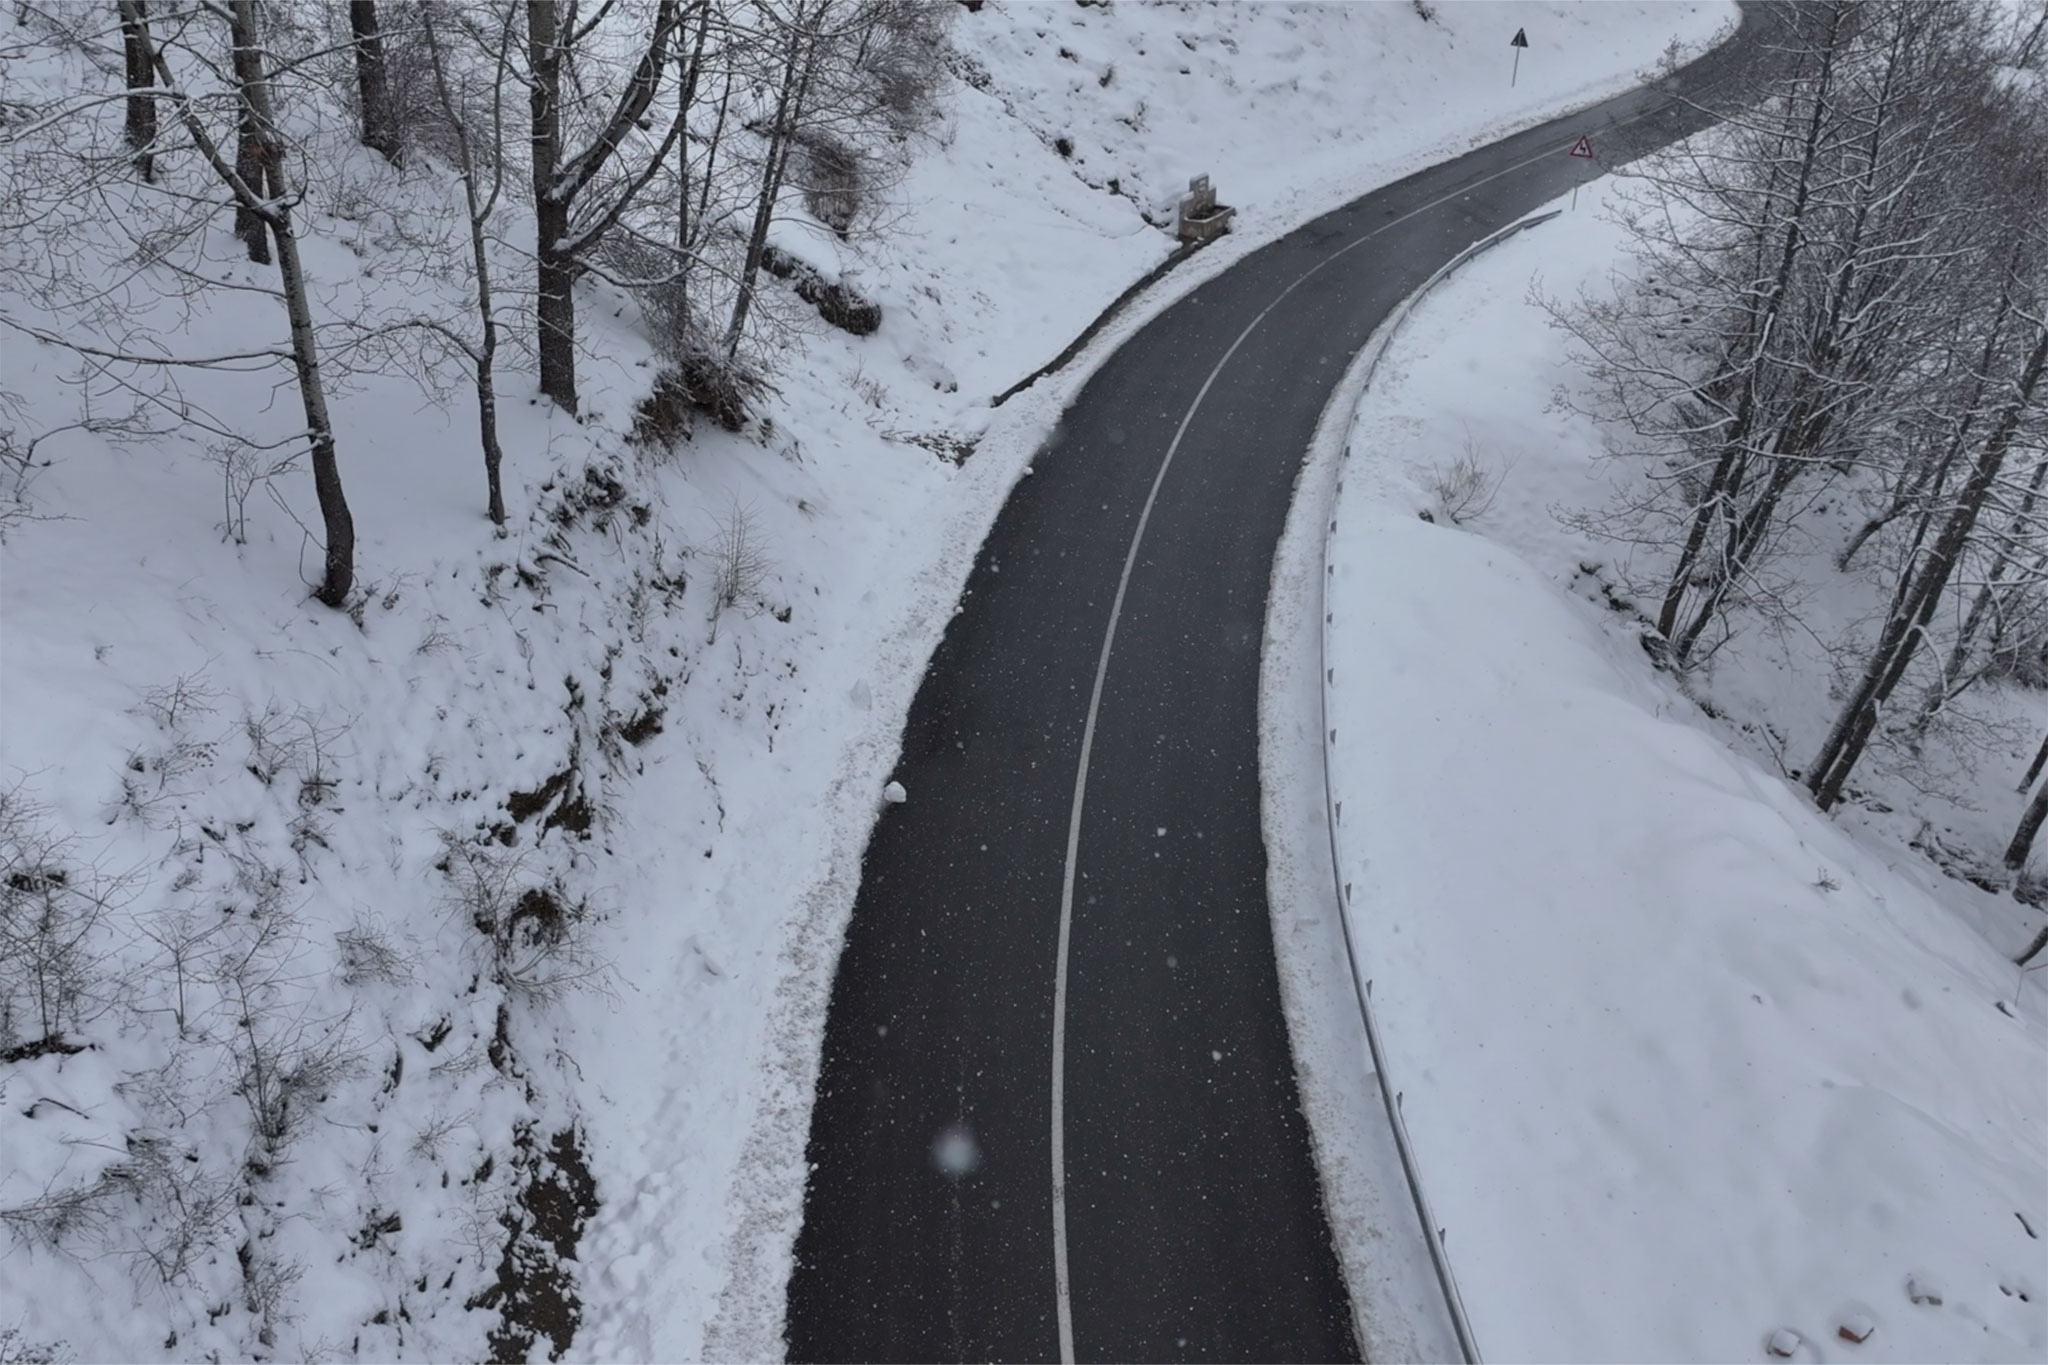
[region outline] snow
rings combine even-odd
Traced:
[[[1865,822],[1824,819],[1735,726],[1718,724],[1646,660],[1631,619],[1602,604],[1608,547],[1561,526],[1554,512],[1600,503],[1612,486],[1597,427],[1549,400],[1577,380],[1563,342],[1528,296],[1600,285],[1619,255],[1619,231],[1599,216],[1606,183],[1582,192],[1576,212],[1486,253],[1423,301],[1390,348],[1352,423],[1329,553],[1329,762],[1337,819],[1338,880],[1351,885],[1350,921],[1425,1182],[1481,1349],[1492,1359],[1617,1360],[1799,1358],[2031,1360],[2048,1353],[2047,1257],[2031,1233],[2048,1213],[2048,1001],[2012,967],[2014,918]],[[1501,481],[1490,509],[1454,525],[1438,491],[1442,475],[1469,447]]]
[[[843,243],[791,216],[780,244],[884,304],[882,330],[862,342],[820,329],[790,300],[771,433],[702,433],[672,458],[636,451],[621,440],[650,358],[628,302],[596,287],[584,299],[583,420],[535,404],[530,375],[502,375],[510,534],[491,534],[461,376],[362,373],[334,395],[364,587],[352,617],[307,601],[309,480],[292,470],[236,507],[201,434],[179,429],[141,442],[81,429],[49,438],[27,488],[36,514],[0,541],[0,780],[43,809],[38,825],[119,891],[94,939],[107,1008],[79,1030],[91,1050],[0,1065],[0,1209],[166,1152],[192,1194],[246,1188],[255,1200],[208,1211],[190,1264],[167,1286],[141,1254],[172,1231],[123,1194],[100,1242],[0,1242],[0,1326],[84,1360],[287,1354],[480,1359],[496,1314],[465,1307],[492,1289],[521,1154],[517,1132],[581,1131],[599,1206],[568,1273],[584,1304],[577,1356],[655,1359],[776,1356],[823,1013],[865,842],[912,694],[989,523],[1091,368],[1164,302],[1325,207],[1503,131],[1631,84],[1674,36],[1703,43],[1733,12],[1726,4],[1443,4],[1428,24],[1409,6],[989,5],[957,24],[963,74],[944,130],[910,165],[889,235]],[[315,148],[336,167],[301,213],[321,308],[462,306],[460,282],[410,268],[403,216],[445,230],[451,186],[429,165],[399,177],[334,133]],[[987,399],[1038,368],[1168,251],[1172,199],[1200,172],[1238,209],[1237,231],[1156,286],[1063,371],[992,411]],[[236,1090],[247,1017],[297,1056],[332,1061],[309,1118],[254,1176],[255,1114]],[[493,887],[590,910],[559,954],[510,964],[472,924]],[[22,438],[77,420],[72,360],[9,335],[5,376]],[[193,374],[189,402],[272,437],[296,426],[271,374]],[[721,523],[745,508],[771,561],[759,599],[717,614],[708,599]],[[194,351],[282,334],[274,301],[242,292],[197,299],[176,344]],[[261,1015],[244,1014],[221,975],[181,982],[158,938],[183,915],[214,968],[238,953],[260,963]],[[257,279],[219,223],[194,266],[232,283]],[[39,88],[87,79],[70,58],[9,78]],[[253,1309],[239,1247],[279,1291],[276,1312]],[[1506,34],[1531,30],[1517,87],[1505,85]],[[1375,1234],[1364,1215],[1347,1225],[1354,1271]],[[31,300],[0,290],[8,314],[47,322]],[[365,195],[400,205],[388,222],[363,218]],[[116,237],[74,244],[113,259]]]

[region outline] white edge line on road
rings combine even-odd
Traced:
[[[1188,427],[1217,378],[1242,344],[1267,316],[1313,275],[1378,235],[1413,218],[1473,192],[1477,188],[1558,154],[1548,148],[1434,199],[1380,225],[1328,255],[1302,273],[1266,305],[1238,335],[1213,367],[1183,416],[1157,470],[1131,539],[1111,608],[1088,705],[1078,762],[1066,849],[1056,955],[1051,1074],[1051,1149],[1055,1287],[1061,1365],[1075,1365],[1075,1353],[1067,1243],[1064,1150],[1064,1073],[1069,955],[1078,851],[1089,764],[1106,674],[1123,603],[1156,498]],[[1623,126],[1657,111],[1651,110],[1605,126]]]

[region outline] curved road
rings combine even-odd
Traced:
[[[1353,1314],[1325,1221],[1279,999],[1266,897],[1257,764],[1257,683],[1269,568],[1300,464],[1331,388],[1384,314],[1454,252],[1566,190],[1589,169],[1564,153],[1583,132],[1610,164],[1698,128],[1706,118],[1674,101],[1738,66],[1755,39],[1748,9],[1742,38],[1668,81],[1508,138],[1377,191],[1296,231],[1195,290],[1126,343],[1088,383],[1001,513],[911,709],[898,774],[912,796],[877,823],[834,986],[809,1146],[811,1174],[787,1306],[791,1360],[1356,1360]]]

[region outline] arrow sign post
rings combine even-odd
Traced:
[[[1569,156],[1573,158],[1592,160],[1597,159],[1588,134],[1582,134],[1570,149]],[[1573,189],[1572,210],[1576,209],[1576,200],[1579,186],[1575,181]]]
[[[1519,27],[1511,42],[1511,46],[1514,50],[1514,63],[1511,75],[1511,89],[1518,79],[1519,59],[1522,51],[1529,46],[1525,29]]]

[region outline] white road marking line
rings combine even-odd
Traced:
[[[1061,1365],[1076,1365],[1067,1243],[1063,1120],[1068,970],[1077,858],[1089,764],[1105,677],[1122,608],[1144,534],[1160,488],[1192,419],[1222,370],[1252,331],[1302,284],[1325,267],[1385,231],[1472,192],[1479,187],[1557,154],[1554,149],[1540,152],[1432,200],[1377,227],[1325,257],[1290,283],[1242,330],[1210,372],[1184,414],[1158,468],[1134,530],[1111,609],[1092,688],[1079,755],[1065,859],[1056,959],[1053,1027],[1051,1109],[1051,1147],[1055,1288]],[[1607,126],[1621,126],[1647,116],[1653,109]]]

